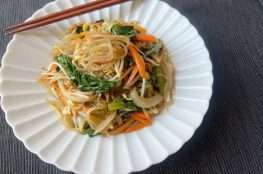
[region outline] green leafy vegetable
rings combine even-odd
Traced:
[[[106,92],[110,90],[116,85],[117,81],[110,81],[83,73],[77,70],[75,66],[71,63],[71,58],[67,56],[63,55],[61,55],[57,57],[57,61],[64,69],[68,77],[70,78],[74,85],[75,85],[82,91],[94,91],[98,93]]]
[[[86,134],[90,136],[91,137],[97,136],[95,135],[94,134],[95,130],[93,130],[86,122],[85,124],[82,131],[81,130],[81,134],[86,135]]]
[[[116,24],[112,26],[111,31],[113,35],[122,35],[129,36],[131,37],[135,35],[135,31],[133,26],[122,26],[118,24]]]
[[[162,95],[164,94],[164,90],[166,81],[162,74],[163,74],[162,71],[162,69],[158,66],[156,66],[155,68],[154,66],[151,76],[153,83],[159,90]]]
[[[136,105],[131,101],[128,101],[123,98],[120,98],[108,104],[108,110],[111,111],[117,111],[117,110],[129,112],[134,111],[138,110],[137,109]]]
[[[115,111],[125,108],[125,104],[121,101],[115,101],[108,104],[108,110],[111,111]]]
[[[127,101],[126,104],[126,108],[124,110],[129,112],[133,111],[137,111],[138,110],[137,106],[132,102],[134,101]]]
[[[95,131],[93,129],[89,128],[88,129],[84,129],[82,133],[81,131],[81,134],[86,135],[87,134],[91,137],[92,137],[96,136],[94,134]]]

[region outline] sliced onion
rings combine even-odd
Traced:
[[[157,105],[163,101],[163,97],[159,94],[156,94],[155,96],[148,98],[144,98],[139,96],[135,88],[131,91],[131,97],[133,101],[138,107],[145,108],[149,108],[153,107]]]
[[[48,101],[48,103],[51,107],[57,114],[58,118],[63,124],[67,129],[74,129],[75,127],[74,121],[73,121],[71,116],[67,115],[63,115],[61,110],[60,108],[62,107],[60,103],[61,102],[55,101]]]
[[[174,75],[174,69],[172,64],[167,57],[166,53],[164,53],[163,62],[161,63],[161,67],[164,72],[164,75],[166,79],[166,83],[164,89],[164,99],[168,104],[171,100],[171,95],[173,88],[172,90],[174,83],[173,85],[174,81],[173,79]]]
[[[113,112],[111,113],[106,115],[102,115],[103,118],[102,118],[98,115],[93,115],[90,113],[94,111],[99,108],[96,107],[93,107],[89,109],[84,113],[80,112],[80,116],[81,115],[85,116],[86,121],[87,121],[91,128],[95,130],[94,135],[95,135],[104,131],[111,123],[115,118],[117,114],[115,113],[117,112]]]
[[[96,135],[98,133],[102,132],[114,119],[116,115],[116,112],[113,112],[115,113],[111,113],[108,117],[107,115],[107,118],[96,127],[94,134]]]
[[[85,110],[85,112],[79,112],[79,115],[85,118],[89,125],[91,125],[92,119],[91,121],[90,114],[90,113],[94,111],[95,109],[96,111],[96,107],[90,107],[92,108],[87,108],[89,109]],[[93,128],[92,125],[91,127]]]

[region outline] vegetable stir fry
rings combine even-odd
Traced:
[[[136,22],[112,21],[108,21],[101,20],[94,23],[84,23],[70,27],[63,39],[53,47],[52,54],[53,60],[50,64],[47,69],[42,72],[39,79],[39,83],[48,90],[49,95],[48,102],[57,114],[59,119],[66,128],[91,136],[99,135],[103,135],[107,136],[136,131],[151,125],[153,117],[161,112],[170,103],[173,84],[173,67],[171,63],[161,40],[150,34],[146,33],[146,30]]]

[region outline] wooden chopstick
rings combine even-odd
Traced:
[[[5,29],[5,34],[10,35],[8,34],[13,34],[15,33],[24,31],[42,26],[56,22],[65,19],[79,15],[89,12],[91,12],[100,9],[117,4],[125,2],[130,0],[98,0],[86,4],[77,6],[69,9],[63,10],[64,11],[54,13],[32,20],[19,24],[11,26]]]
[[[45,19],[55,17],[57,16],[65,14],[63,13],[68,13],[73,11],[82,9],[82,8],[86,7],[87,4],[82,4],[84,5],[81,5],[71,8],[58,12],[53,13],[42,17],[25,22],[18,24],[10,26],[5,29],[6,31],[9,30],[14,29],[18,27],[21,27],[26,25],[35,23],[40,21],[47,20]],[[91,6],[95,4],[101,3],[101,2],[105,0],[98,0],[96,1],[90,2],[89,5]]]

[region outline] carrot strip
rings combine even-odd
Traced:
[[[131,126],[134,122],[134,120],[130,120],[128,121],[119,127],[109,132],[110,135],[113,135],[118,134],[123,132]]]
[[[152,117],[146,112],[143,112],[144,115],[146,119],[148,119],[152,121]]]
[[[131,116],[132,119],[128,121],[119,127],[109,132],[110,135],[115,135],[121,133],[127,133],[135,131],[143,128],[151,124],[151,117],[149,115],[142,112],[134,112]]]
[[[147,125],[149,125],[149,122],[146,120],[145,120],[142,118],[136,116],[132,117],[132,118],[137,121],[146,126]]]
[[[143,112],[135,112],[132,114],[142,118],[146,120],[151,120],[151,117],[147,114]]]
[[[124,72],[121,78],[122,79],[126,80],[126,82],[128,78],[126,77],[132,72],[133,68],[134,67],[130,67],[129,69]]]
[[[135,37],[135,38],[137,41],[148,42],[153,43],[151,42],[156,42],[156,38],[152,35],[146,34],[137,34]]]
[[[139,53],[136,48],[133,44],[130,44],[128,47],[129,50],[131,54],[138,69],[139,73],[141,77],[147,79],[147,75],[145,65],[145,63],[142,57]]]
[[[147,125],[151,124],[152,119],[151,118],[149,115],[142,112],[135,112],[131,114],[131,118],[145,125]]]
[[[140,76],[138,75],[128,84],[129,85],[124,87],[127,88],[125,87],[130,88],[140,79]]]
[[[126,83],[126,86],[130,86],[129,85],[136,76],[138,72],[138,68],[135,66],[134,66],[130,76],[129,77],[129,78]]]
[[[123,132],[126,133],[128,133],[136,131],[141,129],[145,127],[146,127],[146,126],[138,122],[135,123]]]

